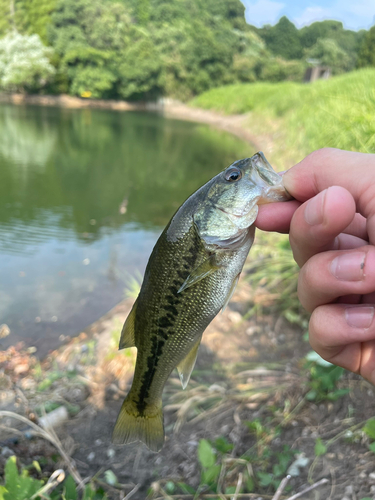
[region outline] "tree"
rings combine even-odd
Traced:
[[[257,30],[258,34],[265,40],[267,48],[274,54],[282,57],[288,60],[302,58],[302,47],[300,41],[298,29],[295,26],[286,16],[283,16],[275,26],[266,26],[263,28]]]
[[[357,66],[360,67],[371,66],[375,66],[375,24],[367,33],[364,38],[361,46],[359,51],[358,58]]]
[[[313,59],[317,59],[322,65],[329,66],[332,70],[333,74],[338,74],[347,71],[350,64],[350,58],[346,52],[332,39],[318,39],[314,46],[307,50],[306,51],[306,57]]]
[[[55,68],[50,64],[49,59],[54,51],[44,46],[41,41],[39,36],[35,34],[30,36],[20,34],[15,32],[9,34],[0,40],[0,86],[4,89],[10,91],[27,91],[42,88],[55,73]]]

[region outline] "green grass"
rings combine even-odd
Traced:
[[[227,114],[237,114],[250,113],[247,127],[256,134],[272,133],[276,149],[291,151],[292,158],[298,151],[300,159],[313,150],[325,147],[333,147],[349,150],[375,153],[375,69],[367,68],[330,79],[317,81],[313,84],[302,84],[292,82],[241,84],[217,88],[200,95],[192,101],[191,105],[214,110]]]

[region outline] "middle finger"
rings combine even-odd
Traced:
[[[336,251],[330,251],[317,254],[310,258],[302,268],[299,275],[298,286],[298,295],[302,304],[307,311],[311,312],[317,307],[321,305],[331,303],[340,297],[350,295],[362,295],[369,294],[375,291],[375,247],[367,245],[352,250]]]

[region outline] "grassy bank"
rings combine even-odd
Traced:
[[[313,84],[300,84],[291,82],[242,84],[221,87],[202,94],[190,102],[194,106],[217,111],[227,114],[240,114],[249,113],[247,125],[255,134],[271,134],[278,162],[287,163],[300,159],[313,150],[324,147],[331,147],[366,152],[375,152],[375,90],[374,83],[375,77],[375,69],[364,69],[327,80],[318,81]]]

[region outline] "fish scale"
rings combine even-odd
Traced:
[[[173,369],[177,367],[184,389],[187,384],[194,366],[199,344],[204,330],[230,298],[254,238],[257,204],[289,199],[279,176],[274,172],[262,153],[257,153],[254,157],[236,162],[212,179],[189,198],[178,210],[157,241],[149,260],[139,295],[124,325],[119,348],[137,346],[137,359],[132,386],[122,405],[113,436],[114,443],[127,443],[138,439],[144,442],[151,450],[158,451],[164,443],[164,434],[161,396],[164,386]]]

